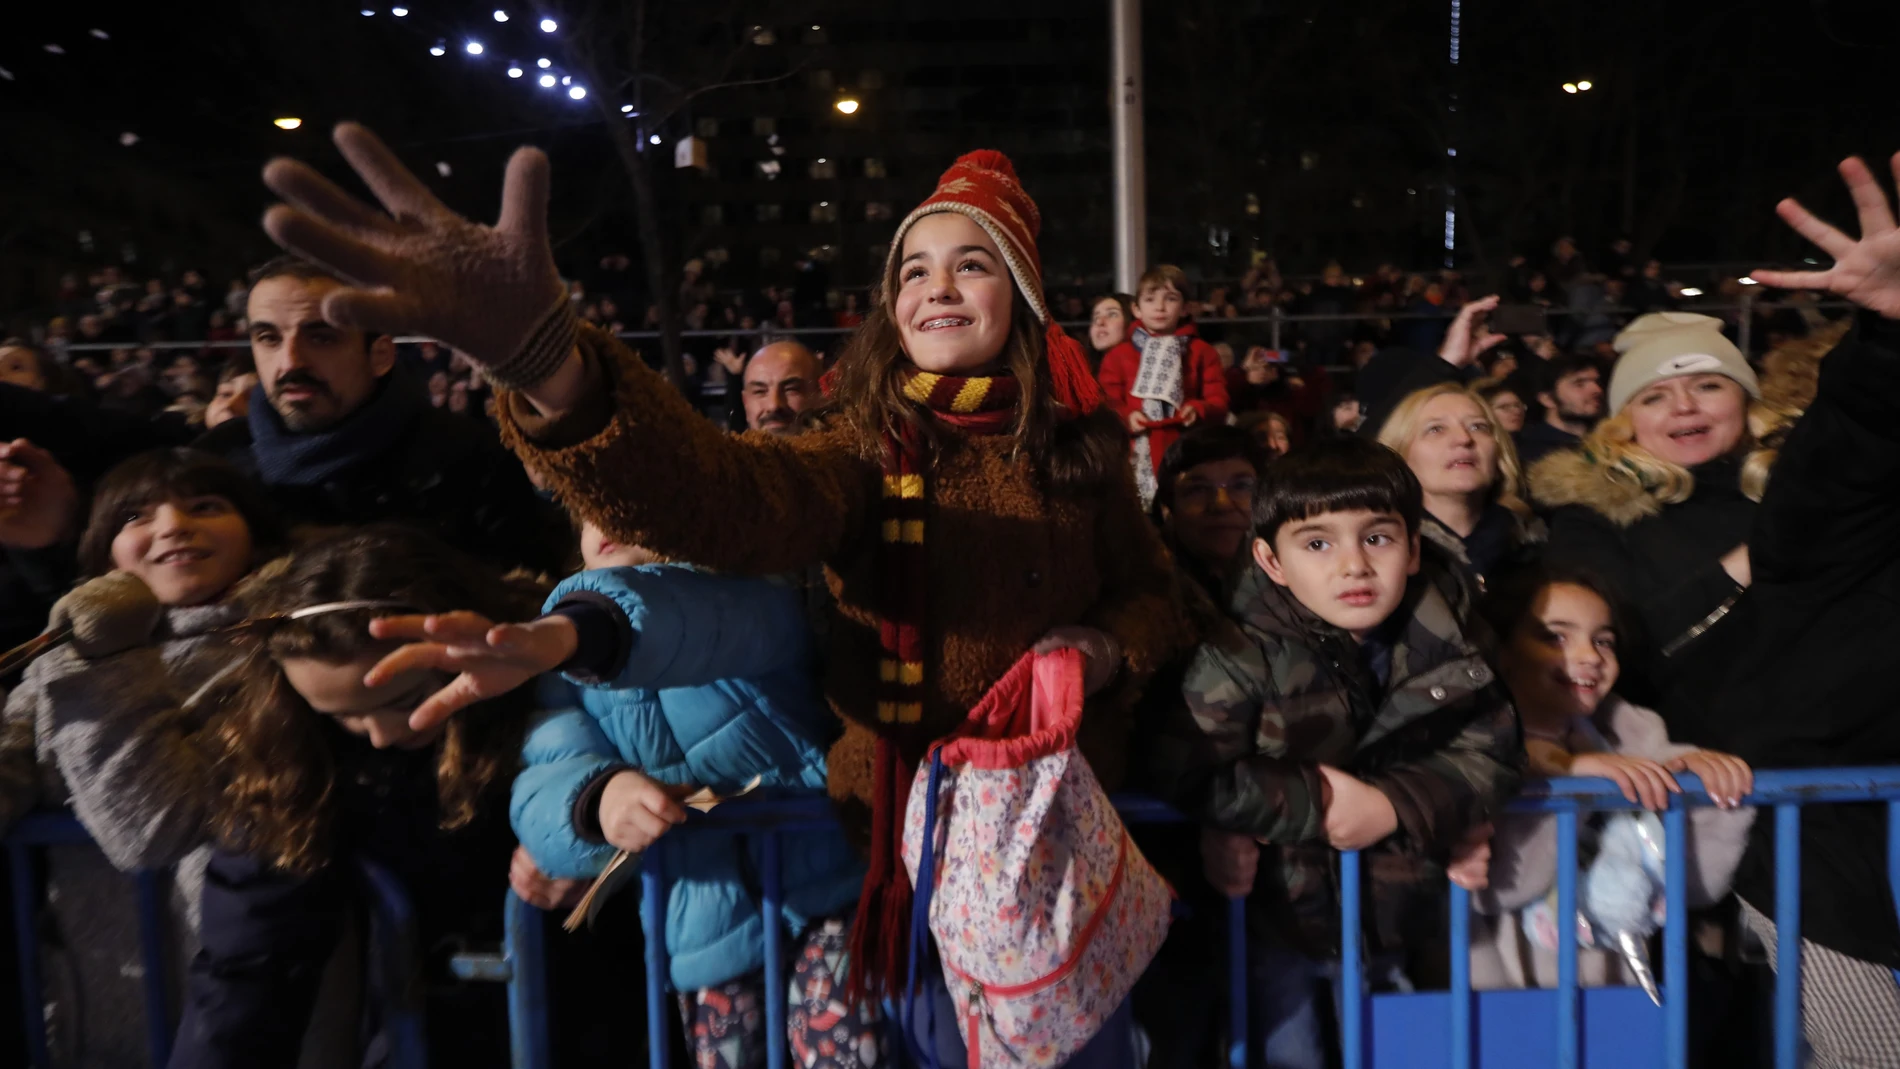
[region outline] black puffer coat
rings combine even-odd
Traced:
[[[1704,674],[1722,681],[1711,693],[1708,747],[1730,750],[1760,768],[1900,765],[1900,699],[1893,684],[1893,659],[1900,646],[1900,324],[1869,314],[1823,362],[1818,396],[1784,446],[1749,536],[1753,579],[1726,645],[1738,652]],[[1802,820],[1802,935],[1831,949],[1890,968],[1900,968],[1900,925],[1887,875],[1887,825],[1885,804],[1808,806]],[[1745,900],[1773,917],[1773,820],[1758,820],[1735,888]],[[1683,654],[1699,660],[1702,652],[1691,647]]]

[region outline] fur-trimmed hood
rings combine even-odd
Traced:
[[[1582,448],[1554,451],[1532,466],[1527,476],[1533,501],[1546,511],[1568,505],[1583,505],[1623,528],[1661,513],[1664,506],[1635,470],[1624,465],[1603,463]],[[1762,357],[1760,375],[1762,398],[1771,410],[1770,426],[1751,426],[1751,430],[1772,447],[1778,444],[1780,431],[1793,424],[1813,398],[1821,360],[1846,330],[1842,325],[1783,343]]]
[[[1552,453],[1532,466],[1529,478],[1532,499],[1542,508],[1553,509],[1569,505],[1582,505],[1600,514],[1619,527],[1629,527],[1638,521],[1661,514],[1663,505],[1642,483],[1637,473],[1628,467],[1603,465],[1581,449],[1564,449]]]

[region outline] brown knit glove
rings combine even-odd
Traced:
[[[550,168],[544,152],[526,146],[516,151],[506,167],[500,216],[493,228],[469,221],[446,208],[367,127],[348,122],[337,125],[333,137],[346,159],[387,210],[387,215],[364,205],[305,164],[285,158],[273,159],[263,170],[265,184],[290,204],[270,207],[263,226],[276,243],[332,267],[362,288],[343,288],[325,296],[321,313],[332,324],[383,333],[414,333],[442,340],[482,364],[489,380],[511,389],[525,389],[551,376],[573,349],[577,322],[557,272],[545,230]]]
[[[50,612],[49,631],[70,625],[73,631],[72,642],[75,652],[88,659],[104,657],[149,643],[163,611],[163,607],[146,584],[134,574],[115,571],[86,582],[58,600]]]

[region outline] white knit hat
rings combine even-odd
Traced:
[[[1619,354],[1608,389],[1609,413],[1618,413],[1635,394],[1660,380],[1692,374],[1719,374],[1738,382],[1753,399],[1761,396],[1758,378],[1739,349],[1722,334],[1720,319],[1692,313],[1660,312],[1641,316],[1628,325],[1613,341]]]

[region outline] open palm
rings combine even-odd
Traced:
[[[387,212],[368,207],[305,164],[285,158],[274,159],[264,168],[264,183],[288,203],[270,207],[263,228],[279,244],[332,267],[357,285],[326,294],[321,311],[328,322],[378,333],[414,333],[440,339],[485,365],[495,365],[514,355],[564,295],[545,229],[550,171],[546,155],[533,148],[518,149],[506,167],[500,216],[493,227],[466,220],[448,208],[365,126],[345,122],[334,129],[335,144]]]
[[[1900,231],[1884,190],[1864,161],[1854,156],[1840,163],[1839,170],[1857,207],[1861,236],[1857,241],[1812,214],[1791,197],[1776,205],[1781,218],[1836,261],[1832,267],[1823,271],[1789,271],[1757,270],[1751,276],[1761,283],[1787,289],[1828,291],[1888,318],[1900,319]],[[1900,153],[1889,162],[1896,177],[1900,179]]]

